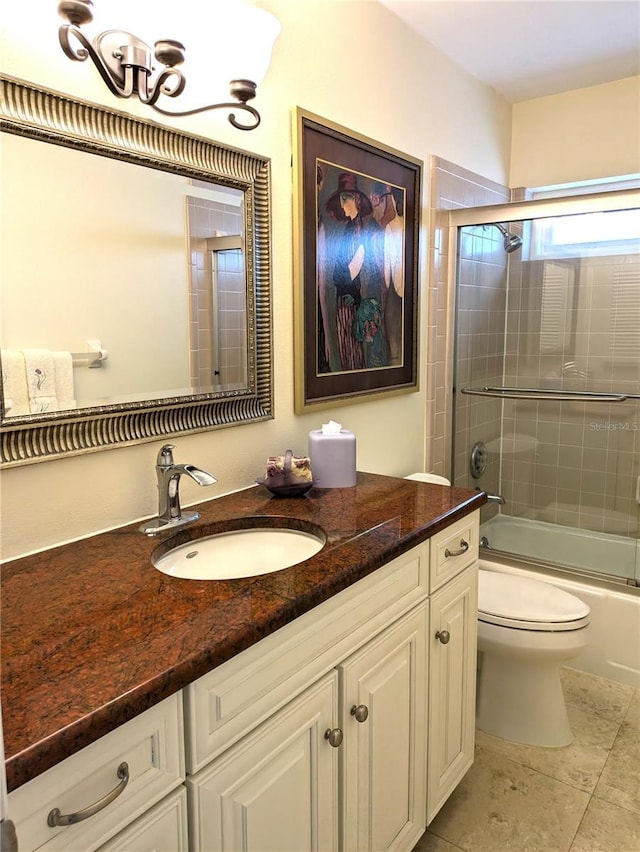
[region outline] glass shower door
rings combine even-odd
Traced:
[[[483,532],[491,547],[521,557],[633,581],[640,580],[640,239],[640,211],[626,211],[592,212],[460,227],[458,240],[453,470],[455,483],[503,496],[504,504],[492,502],[482,511]]]

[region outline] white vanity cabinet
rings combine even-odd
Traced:
[[[431,822],[473,762],[475,735],[475,699],[477,643],[478,523],[476,512],[431,539],[431,576],[429,658],[430,662],[428,716],[428,767],[427,824]]]
[[[341,801],[343,818],[342,841],[339,848],[345,850],[411,849],[423,833],[426,823],[426,717],[428,606],[423,603],[373,639],[339,666],[341,681],[341,722],[344,738],[342,745]]]
[[[197,850],[255,850],[411,849],[425,828],[426,728],[424,715],[427,681],[426,656],[427,611],[426,602],[397,621],[320,679],[186,782],[190,801],[192,849]],[[340,821],[341,812],[349,817]]]
[[[135,821],[144,816],[149,824],[159,818],[162,808],[159,804],[172,792],[181,790],[184,797],[184,739],[181,695],[177,694],[161,702],[12,792],[9,796],[9,811],[16,828],[20,852],[42,849],[52,852],[88,852],[101,848],[120,832],[130,828],[133,834]],[[171,836],[164,834],[166,845],[150,846],[143,832],[144,824],[135,826],[136,835],[126,841],[127,852],[147,852],[151,848],[168,852],[180,852],[180,846],[174,846]],[[186,837],[184,813],[173,807],[164,819],[174,822],[173,837]]]
[[[186,690],[187,770],[196,772],[187,779],[192,850],[323,850],[374,848],[384,848],[397,837],[418,839],[425,827],[426,731],[426,649],[428,573],[428,544],[424,542],[190,685]],[[358,838],[352,842],[351,809],[358,808]]]
[[[338,717],[338,674],[334,671],[322,678],[197,774],[187,780],[190,809],[190,832],[192,849],[261,852],[265,850],[332,850],[338,848],[338,789],[339,753],[325,738],[325,732],[332,729]]]
[[[265,850],[411,850],[473,761],[475,704],[478,520],[476,511],[190,685],[185,692],[191,852],[261,852]]]

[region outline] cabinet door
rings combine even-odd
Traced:
[[[198,773],[187,780],[190,809],[190,831],[192,848],[209,852],[292,852],[338,849],[338,749],[331,746],[324,733],[336,727],[338,716],[338,679],[335,671],[328,674]]]
[[[431,597],[431,632],[429,644],[430,668],[429,695],[428,790],[427,802],[428,822],[432,820],[473,762],[475,726],[475,697],[477,630],[477,563]]]
[[[342,747],[343,775],[343,849],[361,852],[368,850],[411,849],[424,831],[426,824],[426,735],[427,637],[428,613],[425,603],[384,631],[341,665],[341,704],[344,739]]]

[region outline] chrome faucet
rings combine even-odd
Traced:
[[[166,444],[158,452],[156,464],[156,469],[159,503],[158,516],[140,526],[140,531],[150,536],[155,535],[164,530],[197,520],[201,515],[197,512],[181,512],[179,496],[179,484],[181,476],[185,474],[192,478],[198,485],[203,486],[211,485],[217,482],[216,477],[206,471],[189,464],[175,464],[173,457],[174,445]]]

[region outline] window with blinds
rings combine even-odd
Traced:
[[[615,264],[613,273],[609,330],[609,346],[610,354],[614,362],[632,362],[640,367],[640,264],[636,263]]]

